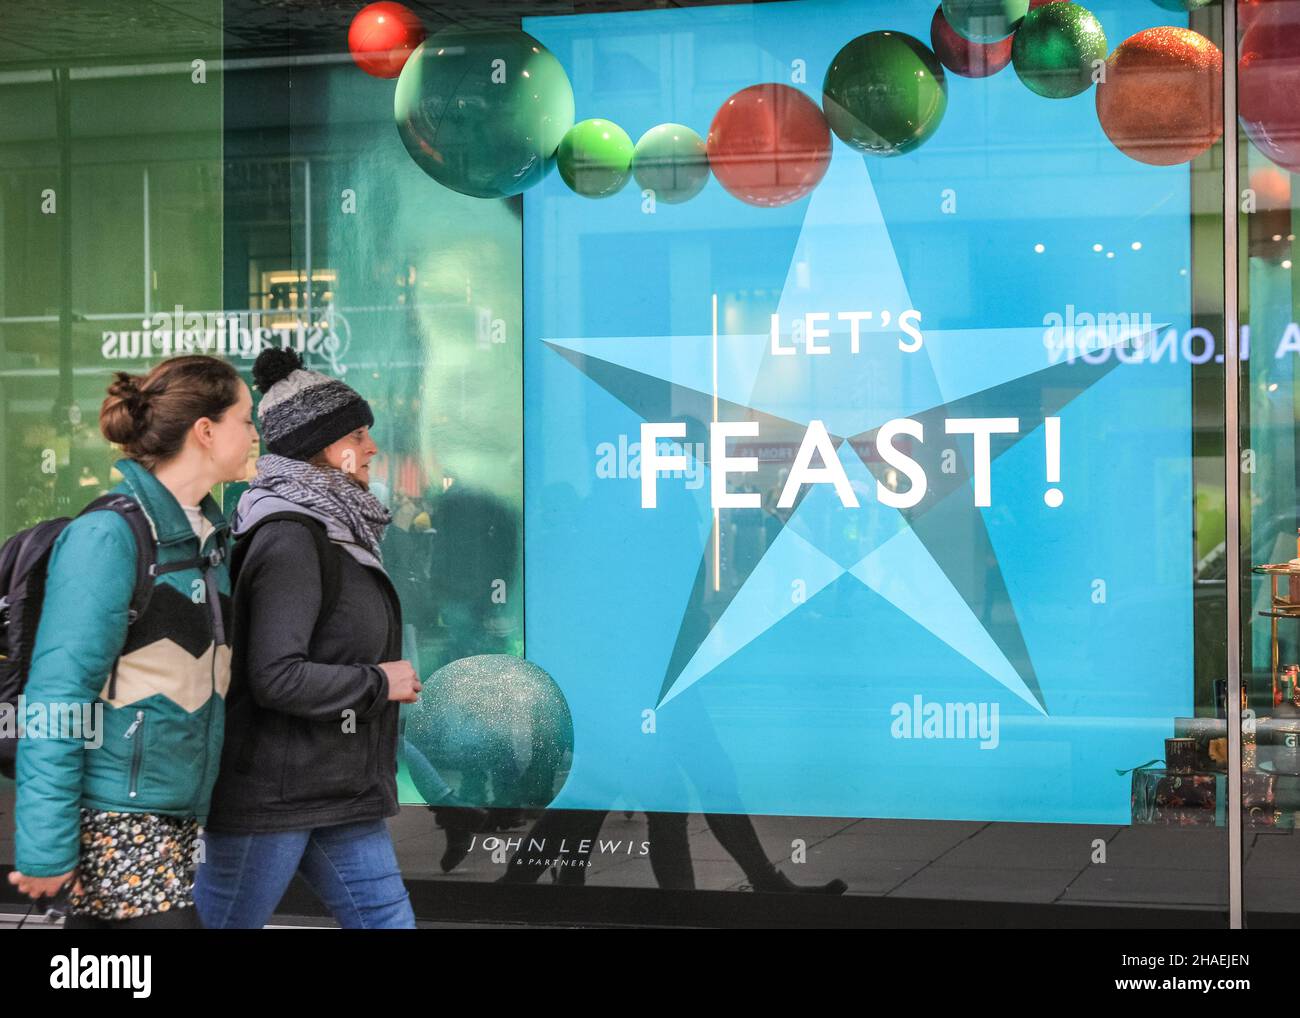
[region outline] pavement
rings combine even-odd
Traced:
[[[798,884],[819,884],[837,877],[847,882],[849,895],[971,901],[1149,906],[1197,909],[1226,909],[1228,846],[1225,828],[1055,824],[754,816],[750,820],[769,859]],[[471,852],[448,874],[440,870],[445,837],[427,808],[413,804],[389,821],[398,861],[407,880],[470,884],[496,881],[514,852],[527,844],[528,826],[476,836]],[[1300,913],[1300,835],[1287,828],[1247,832],[1245,839],[1245,898],[1247,910]],[[654,888],[657,882],[641,844],[649,840],[645,815],[615,810],[606,816],[584,872],[589,887]],[[740,891],[751,890],[746,874],[718,840],[703,816],[687,817],[689,851],[697,889]],[[0,865],[13,865],[13,785],[0,780]],[[573,859],[579,845],[552,835],[543,854],[548,859]],[[318,920],[298,921],[276,916],[276,925],[318,925]],[[557,870],[542,865],[540,882],[551,883]]]

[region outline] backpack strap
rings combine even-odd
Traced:
[[[129,496],[111,493],[96,498],[80,512],[79,516],[98,511],[114,511],[130,525],[136,548],[136,577],[128,612],[128,628],[143,616],[152,597],[156,575],[161,571],[171,571],[167,568],[160,569],[157,563],[156,546],[151,525],[139,503]],[[116,696],[119,656],[114,659],[109,681],[107,698],[110,702]]]
[[[324,525],[316,518],[300,513],[285,511],[270,514],[257,522],[253,527],[239,535],[230,558],[232,593],[256,532],[265,524],[276,521],[291,521],[305,526],[313,538],[321,577],[321,603],[311,638],[315,643],[324,624],[332,615],[337,605],[341,589],[341,568],[336,550],[329,538]],[[251,768],[260,730],[254,725],[253,730],[243,742],[235,763],[236,770],[246,774]],[[241,627],[246,599],[236,596],[236,626]]]
[[[337,605],[341,590],[341,568],[338,557],[338,552],[329,538],[324,525],[318,519],[302,513],[284,511],[270,514],[257,522],[252,528],[240,535],[231,557],[231,575],[232,591],[249,550],[252,536],[266,524],[275,521],[292,521],[305,526],[311,535],[315,544],[321,579],[321,603],[312,637],[314,641],[322,626],[332,615]]]
[[[143,615],[152,596],[155,575],[160,571],[156,561],[156,546],[151,526],[138,502],[129,496],[118,494],[108,494],[91,501],[77,516],[86,515],[95,511],[114,511],[128,523],[132,532],[137,550],[136,559],[136,578],[128,614],[129,624],[133,624]]]

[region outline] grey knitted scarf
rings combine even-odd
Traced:
[[[330,467],[319,467],[304,461],[271,454],[259,456],[256,465],[256,475],[249,487],[266,489],[278,496],[334,519],[351,533],[358,543],[380,558],[379,544],[392,515],[381,501],[341,470]]]

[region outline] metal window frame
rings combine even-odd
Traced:
[[[1225,392],[1225,472],[1227,580],[1227,715],[1230,734],[1227,782],[1228,806],[1227,815],[1229,860],[1228,875],[1229,928],[1243,928],[1242,756],[1241,655],[1241,551],[1240,391],[1238,257],[1238,166],[1236,52],[1236,0],[1226,0],[1222,5],[1223,53],[1223,255],[1225,366],[1224,378]]]

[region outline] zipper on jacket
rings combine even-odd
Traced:
[[[142,758],[143,738],[136,738],[134,743],[132,761],[130,773],[130,782],[128,794],[129,798],[137,798],[137,785]],[[128,728],[124,734],[125,739],[130,740],[134,738],[143,724],[145,715],[143,709],[137,709],[134,722]]]

